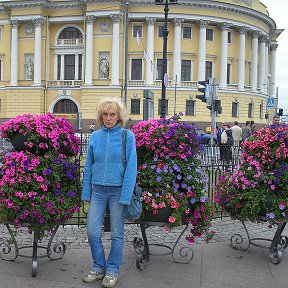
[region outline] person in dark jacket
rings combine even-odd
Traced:
[[[230,163],[232,160],[232,147],[234,143],[234,140],[232,135],[232,131],[229,124],[225,124],[224,127],[225,131],[227,135],[227,142],[224,146],[223,156],[224,164],[226,161],[226,164],[230,164]]]

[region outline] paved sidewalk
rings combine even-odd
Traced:
[[[288,264],[288,254],[284,252],[281,263],[277,266],[270,262],[268,249],[252,246],[246,251],[234,250],[230,245],[230,237],[236,233],[246,237],[242,223],[226,218],[213,221],[212,229],[216,231],[215,237],[207,245],[202,238],[194,244],[189,246],[194,251],[194,256],[190,264],[183,264],[175,263],[170,255],[161,256],[157,255],[151,255],[148,269],[137,271],[135,259],[137,255],[132,246],[131,242],[135,236],[141,236],[140,228],[135,225],[126,225],[126,237],[124,259],[119,279],[115,287],[122,288],[163,288],[185,288],[249,288],[286,288],[288,280],[287,272]],[[8,262],[0,259],[0,288],[24,288],[29,287],[34,288],[60,288],[101,287],[101,282],[86,284],[82,283],[81,278],[83,273],[91,269],[91,258],[86,236],[86,227],[79,227],[70,226],[60,228],[55,237],[55,241],[64,241],[67,245],[67,251],[62,259],[52,261],[45,257],[38,260],[37,277],[31,277],[32,261],[28,258],[19,257],[13,262]],[[147,236],[150,244],[161,242],[166,245],[171,245],[179,235],[179,230],[166,234],[158,227],[150,227],[147,231]],[[276,228],[269,229],[267,223],[261,224],[255,224],[249,223],[248,228],[251,238],[271,238]],[[31,245],[31,236],[24,230],[17,235],[18,245]],[[0,223],[0,244],[9,237],[5,226]],[[106,249],[110,246],[109,233],[104,233],[103,238]],[[167,251],[162,248],[152,246],[151,253],[162,253]],[[181,239],[180,246],[187,246],[185,239]],[[0,250],[2,253],[4,248],[2,244]],[[40,245],[45,246],[45,239]],[[286,228],[283,234],[287,235]]]

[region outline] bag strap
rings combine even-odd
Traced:
[[[127,164],[126,161],[127,163],[126,158],[126,150],[127,134],[127,129],[124,129],[122,132],[122,164],[125,169]]]

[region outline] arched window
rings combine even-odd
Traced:
[[[78,109],[77,106],[72,100],[68,99],[60,99],[55,105],[53,111],[53,113],[62,114],[74,114],[78,113]]]
[[[56,38],[56,43],[55,47],[54,52],[57,56],[55,59],[54,65],[58,68],[55,70],[56,76],[55,74],[54,79],[59,80],[83,80],[83,70],[82,66],[84,50],[83,37],[83,33],[79,28],[72,26],[68,26],[61,31]]]
[[[80,30],[75,27],[69,27],[67,28],[66,28],[60,33],[59,38],[60,39],[83,39],[83,36]]]

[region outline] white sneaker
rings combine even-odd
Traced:
[[[102,282],[102,286],[108,288],[110,288],[114,287],[115,283],[116,284],[118,277],[117,275],[109,274],[105,275],[105,276]]]
[[[97,272],[93,270],[90,270],[89,272],[83,275],[82,280],[83,282],[87,283],[91,283],[96,281],[101,280],[105,277],[105,273]]]

